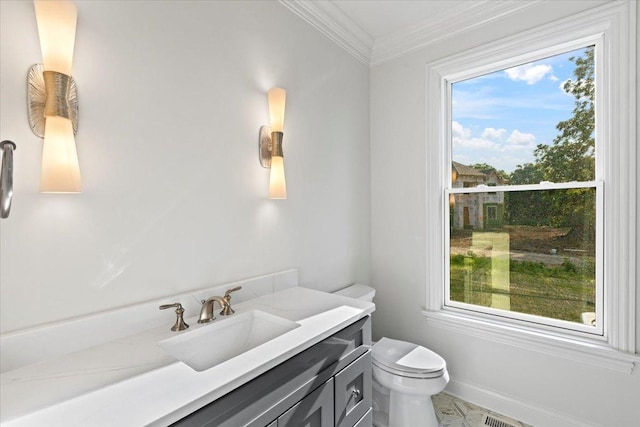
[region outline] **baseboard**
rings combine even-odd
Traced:
[[[513,398],[483,387],[469,383],[451,379],[444,392],[468,402],[473,403],[495,412],[505,415],[536,427],[599,427],[589,422],[569,417],[558,412],[537,406],[529,402]]]

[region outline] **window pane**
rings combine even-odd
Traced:
[[[596,188],[569,189],[452,194],[450,200],[450,300],[483,307],[541,316],[595,326],[596,296],[595,246]]]
[[[542,181],[563,182],[595,180],[595,130],[594,107],[595,100],[594,69],[594,47],[588,47],[451,84],[452,178],[453,186],[466,187],[478,185],[485,175],[495,174],[494,185],[525,184],[537,184]],[[456,175],[462,183],[456,185]]]

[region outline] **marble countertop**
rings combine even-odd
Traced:
[[[63,425],[68,426],[164,426],[176,421],[274,367],[291,357],[374,311],[375,305],[371,303],[299,287],[295,287],[237,304],[234,308],[238,314],[252,310],[259,310],[297,322],[301,326],[264,344],[202,372],[197,372],[168,355],[156,344],[167,338],[208,326],[197,323],[196,317],[185,319],[191,328],[182,332],[170,332],[170,324],[60,357],[9,371],[1,374],[0,407],[0,421],[3,426]],[[218,316],[216,325],[229,319]]]

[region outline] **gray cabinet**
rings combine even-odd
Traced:
[[[335,427],[352,427],[361,419],[372,406],[372,385],[371,354],[369,351],[340,372],[334,378]]]
[[[326,383],[304,398],[277,419],[277,427],[334,427],[334,401],[333,378],[326,382]]]
[[[370,318],[366,317],[356,322],[229,393],[172,425],[183,427],[241,427],[334,427],[371,427],[367,414],[371,406],[371,362],[370,353],[371,339]]]
[[[354,426],[355,427],[372,427],[373,414],[373,410],[371,407],[366,413]]]

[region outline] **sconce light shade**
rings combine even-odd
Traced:
[[[54,71],[71,76],[73,53],[74,49],[77,17],[77,10],[74,4],[69,1],[36,0],[34,3],[44,69],[48,71]]]
[[[267,92],[271,122],[271,127],[267,126],[260,127],[259,142],[259,152],[261,165],[266,168],[270,168],[269,199],[287,199],[287,194],[282,144],[283,137],[286,91],[281,88],[273,88]]]
[[[276,88],[269,89],[268,94],[268,99],[271,123],[272,132],[283,132],[284,128],[284,121],[286,97],[286,92],[283,88]]]
[[[271,163],[270,177],[269,190],[269,199],[287,199],[287,193],[285,176],[284,167],[284,161],[283,157],[277,156],[273,156]]]
[[[81,191],[81,181],[74,135],[77,128],[78,111],[76,86],[71,74],[76,29],[77,13],[76,7],[72,2],[63,0],[35,0],[34,5],[43,59],[43,66],[33,65],[29,72],[28,90],[29,118],[31,128],[37,136],[44,137],[40,188],[40,192],[76,193]]]
[[[60,117],[53,116],[46,119],[45,134],[42,157],[40,191],[48,193],[76,193],[81,191],[81,181],[77,154],[72,125],[70,120]]]

